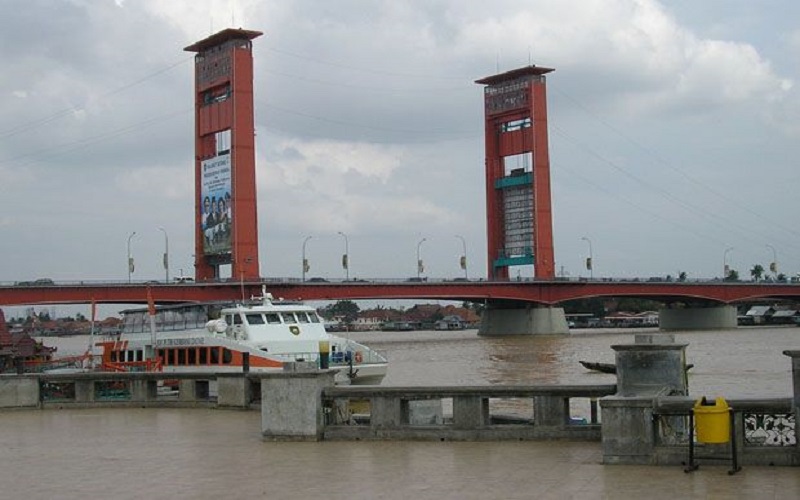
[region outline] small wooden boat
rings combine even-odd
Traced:
[[[587,361],[578,361],[581,365],[590,370],[601,372],[601,373],[616,374],[616,365],[612,363],[589,362]],[[686,364],[686,372],[690,369],[695,365],[692,364]]]
[[[616,374],[616,365],[611,363],[590,362],[586,361],[579,361],[581,365],[590,370],[601,372],[603,373]]]

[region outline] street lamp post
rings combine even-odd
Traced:
[[[773,258],[773,259],[769,266],[769,270],[777,275],[778,266],[777,261],[777,254],[776,249],[771,245],[766,243],[766,247],[772,250]]]
[[[131,283],[131,275],[134,271],[134,260],[131,254],[131,240],[136,233],[134,230],[129,236],[127,240],[127,248],[128,270],[128,283]]]
[[[342,258],[342,266],[346,272],[346,281],[349,281],[349,243],[347,235],[341,231],[337,233],[343,237],[345,242],[345,252]]]
[[[586,269],[590,271],[590,279],[593,279],[593,260],[592,243],[589,238],[584,236],[580,239],[588,243],[589,255],[586,261]]]
[[[426,238],[422,238],[419,242],[418,241],[416,254],[417,258],[417,278],[419,279],[421,274],[424,270],[424,264],[421,258],[420,257],[420,248],[422,244],[422,243],[426,241]]]
[[[305,282],[306,280],[306,274],[310,268],[308,261],[306,257],[306,245],[308,240],[312,238],[312,236],[307,236],[304,240],[302,246],[302,281]]]
[[[733,248],[735,247],[729,247],[725,249],[723,256],[723,281],[728,278],[729,272],[730,274],[730,269],[727,262],[727,257],[728,253],[735,249]]]
[[[165,243],[165,251],[163,255],[163,264],[165,271],[165,282],[169,284],[169,243],[167,231],[162,227],[157,228],[164,233]]]
[[[460,266],[464,270],[465,276],[464,274],[465,279],[468,279],[467,255],[466,244],[465,239],[459,235],[455,235],[455,237],[461,240],[462,246],[462,255],[460,258]]]

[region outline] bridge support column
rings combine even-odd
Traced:
[[[661,309],[659,312],[659,328],[663,331],[686,330],[703,330],[726,329],[733,329],[737,327],[737,312],[735,306],[729,305],[721,305],[723,306],[677,309]]]
[[[489,304],[483,312],[478,334],[484,336],[547,334],[568,334],[569,330],[563,308],[531,305],[526,305],[515,308],[502,308],[493,306]]]

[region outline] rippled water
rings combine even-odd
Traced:
[[[475,330],[458,331],[370,332],[355,332],[347,335],[389,355],[390,370],[382,385],[397,386],[514,384],[602,384],[615,382],[615,376],[586,370],[578,362],[582,360],[614,363],[612,345],[633,343],[634,332],[657,330],[578,330],[566,336],[534,336],[478,337]],[[800,349],[800,329],[793,326],[675,333],[675,342],[688,344],[686,351],[687,362],[696,365],[689,372],[690,394],[729,397],[791,397],[791,359],[781,353],[786,349]],[[90,344],[87,336],[71,338],[45,338],[45,344],[59,346],[58,355],[81,353]]]

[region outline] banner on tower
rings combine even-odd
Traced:
[[[201,162],[202,181],[201,194],[202,199],[201,210],[201,228],[204,235],[204,251],[205,255],[230,253],[232,248],[231,239],[232,216],[231,173],[232,167],[230,153],[216,156],[212,158]]]

